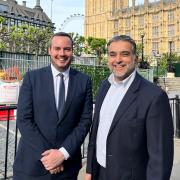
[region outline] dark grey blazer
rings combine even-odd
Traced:
[[[56,109],[53,82],[53,78],[50,65],[47,67],[29,72],[25,75],[19,96],[17,114],[17,124],[21,134],[22,135],[19,144],[17,154],[14,164],[14,172],[21,172],[31,176],[40,176],[48,173],[43,166],[40,160],[41,158],[41,154],[46,150],[53,148],[57,149],[61,147],[64,147],[70,155],[70,158],[64,162],[64,172],[60,175],[66,177],[64,176],[77,173],[81,167],[81,150],[80,148],[89,130],[92,120],[92,94],[91,81],[88,76],[73,69],[70,69],[69,81],[67,97],[63,114],[60,120],[58,118],[58,114]]]
[[[169,180],[173,163],[173,123],[168,98],[165,92],[158,87],[143,78],[138,74],[136,74],[135,78],[127,92],[118,108],[114,118],[107,138],[106,175],[106,180]],[[96,138],[99,121],[99,114],[102,103],[109,88],[110,84],[106,79],[101,85],[97,96],[95,108],[95,113],[89,142],[87,164],[87,172],[93,174],[93,180],[97,180],[98,167],[96,159]]]

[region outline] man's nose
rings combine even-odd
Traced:
[[[65,54],[65,52],[62,48],[59,52],[60,57],[61,56],[64,56]]]
[[[122,57],[121,54],[117,54],[115,61],[117,62],[117,63],[122,61]]]

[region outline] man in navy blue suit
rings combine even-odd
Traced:
[[[51,40],[49,51],[52,60],[50,66],[29,72],[25,75],[19,96],[17,114],[17,123],[21,136],[18,147],[17,155],[13,167],[13,180],[77,180],[77,176],[81,166],[81,146],[89,130],[92,119],[92,90],[90,77],[74,69],[70,68],[70,65],[73,58],[73,41],[70,35],[63,32],[58,33],[54,34]]]
[[[112,38],[107,45],[108,49],[108,65],[112,73],[106,80],[102,82],[97,95],[95,107],[95,111],[88,150],[87,165],[87,173],[85,176],[85,180],[169,180],[173,163],[173,124],[168,97],[164,91],[152,83],[146,80],[137,73],[135,69],[136,63],[136,45],[133,39],[128,36],[123,35]]]

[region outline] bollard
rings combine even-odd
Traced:
[[[180,100],[178,95],[174,96],[176,97],[175,109],[176,113],[176,129],[175,134],[177,138],[180,138]]]

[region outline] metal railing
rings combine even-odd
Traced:
[[[6,112],[3,118],[0,113],[0,128],[2,128],[3,127],[6,131],[4,139],[5,139],[5,156],[3,162],[0,163],[4,165],[4,167],[1,166],[0,168],[1,175],[3,172],[4,179],[8,179],[6,178],[9,177],[12,175],[11,172],[9,176],[8,176],[7,172],[9,172],[8,169],[9,168],[11,169],[10,171],[12,171],[12,163],[13,165],[14,158],[16,155],[16,151],[19,137],[18,130],[16,124],[16,116],[12,116],[12,110],[16,111],[17,106],[3,106],[5,107],[0,107],[0,112]],[[176,138],[180,138],[180,100],[179,96],[174,97],[176,98],[171,98],[169,99],[172,113],[174,128],[174,135]],[[88,138],[89,138],[88,135],[85,141],[82,146],[82,158],[86,158],[87,156],[87,150]],[[14,140],[9,141],[10,133],[13,134],[14,138]],[[13,153],[9,153],[14,155],[13,159],[9,156],[9,154],[8,150],[13,151]],[[13,122],[14,124],[14,128],[12,129],[10,129],[10,123]],[[8,163],[10,157],[11,159],[10,167],[8,167]],[[10,144],[12,142],[15,144]],[[3,160],[0,157],[1,161]],[[6,124],[6,128],[4,127]]]
[[[180,99],[178,95],[176,95],[175,98],[170,98],[169,100],[171,108],[172,115],[173,119],[174,129],[174,133],[175,137],[180,138]]]
[[[16,110],[17,108],[17,106],[6,106],[2,107],[1,105],[0,110],[1,114],[0,119],[2,121],[6,121],[6,126],[5,148],[4,165],[4,179],[7,179],[8,165],[8,161],[9,147],[10,147],[9,145],[10,141],[9,143],[10,127],[10,122],[11,120],[15,120],[16,117],[13,114],[12,116],[12,112]],[[13,150],[14,152],[14,156],[13,160],[15,158],[16,154],[17,144],[17,140],[18,130],[15,122],[15,126],[14,141],[14,148],[15,149],[11,149],[11,151]],[[2,125],[1,128],[5,128],[5,126],[4,126],[1,124]],[[3,160],[0,157],[1,161]],[[2,168],[0,171],[3,171]],[[2,142],[1,143],[2,145]]]
[[[19,72],[19,73],[22,77],[27,71],[39,68],[44,67],[50,64],[51,60],[50,56],[48,55],[39,55],[37,56],[33,54],[15,53],[4,52],[0,51],[0,70],[5,72],[8,73],[9,76],[14,76],[14,72],[13,72],[12,68],[17,68]],[[96,65],[96,58],[94,57],[79,57],[75,56],[74,55],[72,64],[90,65]],[[9,74],[10,73],[12,74]]]
[[[17,106],[0,106],[0,128],[2,128],[6,130],[5,137],[3,137],[5,140],[5,147],[4,144],[1,149],[2,150],[4,150],[4,146],[5,148],[5,155],[3,159],[2,154],[0,154],[0,163],[1,165],[4,164],[2,165],[4,166],[0,166],[0,175],[4,175],[4,179],[9,179],[12,175],[12,168],[13,162],[16,155],[17,147],[20,136],[20,134],[18,131],[17,125],[16,122],[16,112]],[[82,155],[82,159],[86,158],[87,152],[87,142],[88,136],[85,141],[86,143],[83,144],[81,148]],[[14,122],[14,128],[10,128],[10,123]],[[11,133],[12,136],[12,133],[14,137],[9,138]],[[9,157],[9,154],[13,155],[13,157]],[[11,166],[11,167],[8,167],[8,163]],[[10,175],[8,175],[8,172],[10,172]],[[9,143],[13,142],[13,144],[11,144]],[[10,170],[7,169],[10,168]],[[8,162],[11,161],[10,163]],[[2,137],[1,138],[2,140]],[[10,151],[12,152],[9,152]]]

